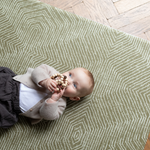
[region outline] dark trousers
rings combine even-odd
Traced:
[[[14,125],[18,120],[18,114],[21,113],[19,106],[19,91],[20,83],[14,80],[13,79],[14,76],[16,76],[16,74],[8,68],[4,67],[0,67],[0,127],[4,128],[8,128]]]

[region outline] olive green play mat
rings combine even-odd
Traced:
[[[79,102],[67,101],[67,107],[63,114],[58,120],[52,121],[43,121],[36,125],[32,126],[25,117],[20,117],[18,123],[8,130],[0,129],[0,150],[143,150],[147,140],[150,129],[150,43],[144,40],[81,17],[75,15],[35,0],[0,0],[0,66],[10,67],[15,73],[20,74],[25,73],[28,67],[34,68],[44,63],[52,66],[61,73],[65,72],[76,67],[83,67],[88,69],[93,73],[95,81],[95,86],[92,94],[83,98]]]

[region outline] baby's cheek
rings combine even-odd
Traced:
[[[64,91],[68,94],[71,94],[73,90],[71,87],[67,87],[66,91]]]
[[[66,95],[68,92],[68,88],[66,88],[64,92]]]

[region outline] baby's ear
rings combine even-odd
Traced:
[[[70,97],[70,100],[76,101],[80,100],[80,97]]]

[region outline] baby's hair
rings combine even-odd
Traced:
[[[86,74],[87,74],[90,79],[91,84],[90,91],[87,91],[87,94],[85,96],[90,94],[91,93],[92,93],[94,86],[95,82],[94,84],[94,78],[91,72],[85,68],[82,68]]]

